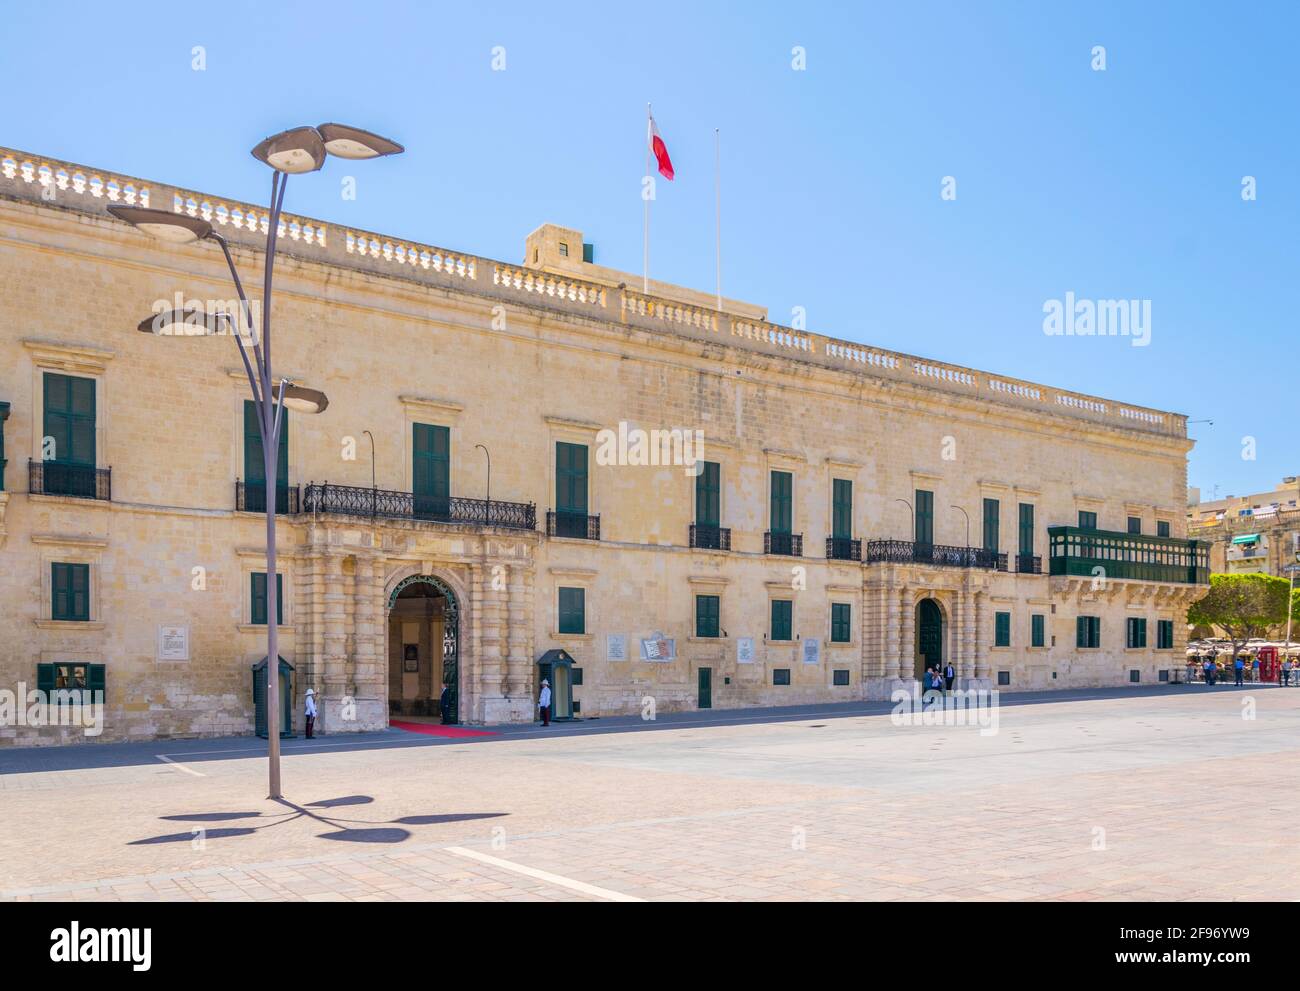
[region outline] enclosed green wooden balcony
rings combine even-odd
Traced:
[[[1103,577],[1107,579],[1152,581],[1185,584],[1209,584],[1209,542],[1066,526],[1048,527],[1050,572],[1051,576]]]

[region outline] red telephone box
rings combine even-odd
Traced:
[[[1270,682],[1275,683],[1279,681],[1280,664],[1278,656],[1278,648],[1273,646],[1259,647],[1257,654],[1260,665],[1260,682]]]

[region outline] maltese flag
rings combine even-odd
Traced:
[[[660,174],[670,181],[674,179],[674,170],[665,144],[661,137],[656,124],[652,115],[648,115],[648,139],[649,149],[653,154],[656,160]]]

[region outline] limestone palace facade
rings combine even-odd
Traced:
[[[0,147],[0,690],[103,690],[103,740],[254,733],[253,666],[265,661],[266,623],[275,621],[296,732],[307,687],[320,695],[322,734],[381,729],[399,717],[485,724],[533,720],[540,678],[551,680],[557,718],[886,698],[932,665],[954,664],[960,684],[1008,691],[1161,682],[1183,666],[1187,605],[1207,589],[1207,549],[1187,534],[1185,417],[846,341],[770,322],[763,308],[632,276],[600,266],[580,232],[546,224],[527,237],[522,263],[505,262],[286,214],[276,272],[275,373],[329,395],[321,416],[289,414],[279,486],[268,492],[244,373],[233,340],[138,333],[157,301],[227,302],[234,296],[219,247],[209,242],[169,247],[110,217],[107,206],[131,202],[206,217],[228,239],[252,295],[260,284],[265,208]],[[280,615],[267,616],[264,511],[271,498],[277,507]],[[81,742],[80,728],[21,725],[9,718],[0,743]]]

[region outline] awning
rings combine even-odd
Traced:
[[[1259,534],[1251,534],[1247,535],[1242,535],[1233,538],[1232,543],[1237,544],[1257,543],[1259,539]]]

